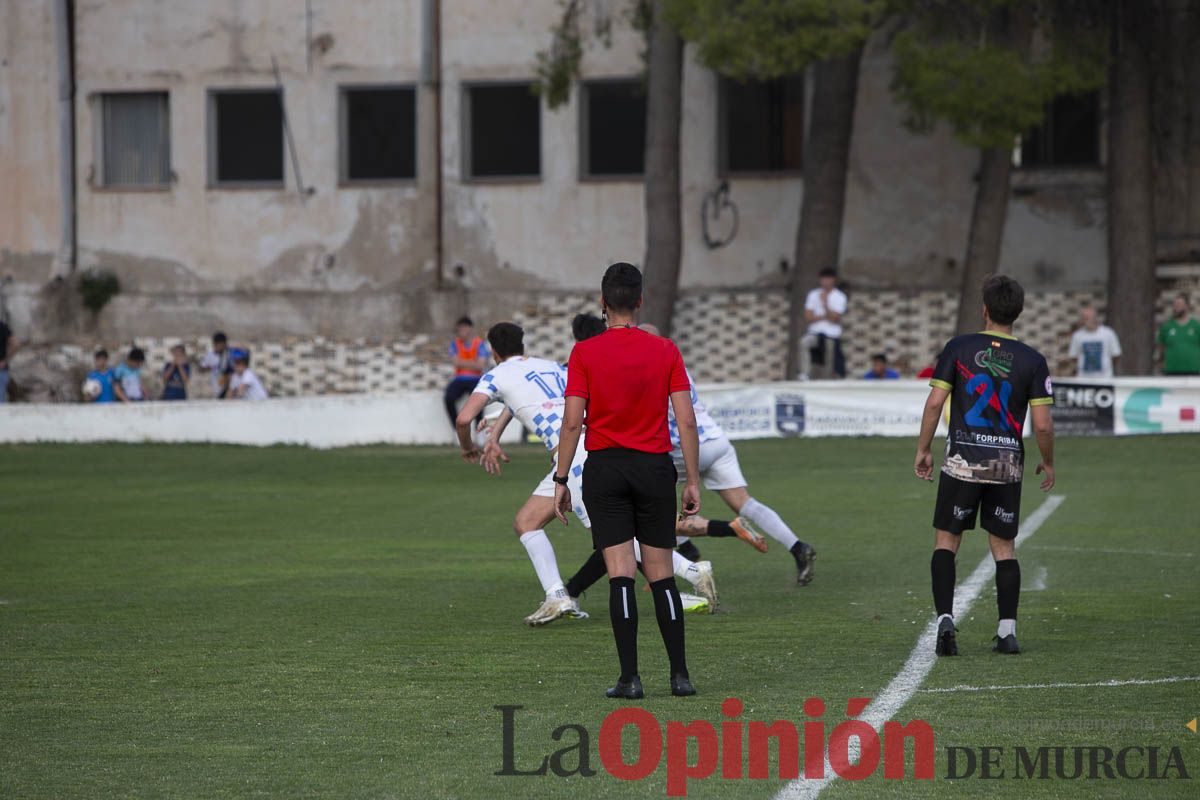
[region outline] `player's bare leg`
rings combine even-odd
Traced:
[[[797,583],[802,586],[809,584],[813,577],[813,565],[816,555],[815,549],[810,545],[798,539],[779,514],[769,507],[753,498],[749,493],[746,486],[717,490],[723,501],[738,515],[748,520],[764,533],[777,541],[790,552],[795,561],[797,570]]]
[[[560,576],[553,547],[543,528],[554,518],[554,500],[550,497],[531,496],[518,511],[514,520],[514,530],[528,554],[545,594],[545,599],[536,611],[524,619],[525,624],[533,626],[544,625],[561,617],[576,618],[587,618],[587,614],[579,609],[577,601],[568,595]]]

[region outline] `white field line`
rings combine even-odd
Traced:
[[[989,692],[993,691],[1086,688],[1138,686],[1193,682],[1200,682],[1200,676],[1172,676],[1156,679],[1117,679],[1105,681],[1078,683],[1052,683],[1009,685],[994,685],[980,686],[960,685],[942,688],[924,688],[917,691],[925,693]]]
[[[875,698],[858,718],[879,731],[915,694],[937,660],[934,650],[937,628],[936,618],[930,622],[921,634],[902,669]],[[990,553],[985,556],[968,578],[957,587],[955,593],[954,614],[956,618],[964,617],[987,583],[993,578],[995,570],[994,561]],[[818,796],[823,789],[837,779],[826,752],[823,778],[810,780],[802,776],[786,784],[776,796],[776,800],[809,800]],[[1065,496],[1057,495],[1048,498],[1022,525],[1022,529],[1016,541],[1017,546],[1035,534],[1050,516],[1065,500]],[[852,763],[858,758],[852,745],[850,755]]]
[[[1099,548],[1077,547],[1040,544],[1031,547],[1031,549],[1040,550],[1071,552],[1128,555],[1146,555],[1153,556],[1190,558],[1195,557],[1195,553],[1187,552],[1176,552],[1153,550],[1108,548]]]

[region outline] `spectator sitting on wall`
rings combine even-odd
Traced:
[[[249,352],[244,350],[236,350],[232,352],[233,374],[229,384],[228,396],[232,399],[243,399],[255,401],[266,400],[269,396],[267,391],[256,374],[249,368],[250,356]]]
[[[19,342],[5,321],[0,320],[0,403],[6,402],[9,379],[8,362],[19,347]]]
[[[845,361],[841,340],[843,330],[841,322],[848,305],[847,295],[837,287],[837,272],[831,268],[825,268],[819,273],[819,286],[808,293],[805,304],[805,317],[809,327],[800,342],[802,365],[800,380],[807,380],[813,364],[821,366],[836,376],[844,378],[846,374]],[[826,365],[827,342],[832,342],[833,365]]]
[[[212,397],[219,399],[225,398],[228,392],[230,380],[233,370],[226,334],[219,331],[212,335],[212,349],[200,360],[200,367],[209,371]]]
[[[456,338],[450,343],[449,354],[455,370],[454,376],[445,389],[444,400],[445,410],[453,426],[458,414],[457,403],[463,397],[472,393],[487,366],[491,354],[487,344],[483,339],[475,334],[472,320],[464,315],[456,324]]]
[[[106,349],[101,348],[94,353],[93,362],[93,368],[86,376],[87,381],[95,381],[100,389],[93,395],[85,395],[85,401],[99,403],[110,403],[115,402],[116,398],[114,391],[114,371],[108,367],[109,354]]]
[[[171,347],[172,360],[165,365],[162,371],[163,388],[161,398],[165,401],[187,400],[192,366],[188,362],[186,351],[182,343]]]
[[[866,380],[897,379],[901,376],[897,371],[888,367],[887,355],[883,353],[879,353],[872,356],[872,364],[871,368],[862,378]]]
[[[1096,309],[1089,304],[1081,308],[1080,327],[1072,334],[1068,353],[1076,362],[1076,373],[1078,377],[1093,378],[1108,378],[1113,376],[1116,364],[1122,353],[1119,339],[1113,329],[1100,323]]]
[[[1167,375],[1200,375],[1200,323],[1192,315],[1187,296],[1181,293],[1172,300],[1172,318],[1166,321],[1159,330],[1157,339],[1162,348],[1163,372]]]
[[[129,351],[125,361],[117,366],[113,371],[114,382],[113,387],[117,398],[122,402],[139,402],[145,399],[140,370],[145,360],[144,350],[134,346]]]

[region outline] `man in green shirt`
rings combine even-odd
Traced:
[[[1158,333],[1158,341],[1163,347],[1163,372],[1167,375],[1200,375],[1200,322],[1191,316],[1191,312],[1187,297],[1182,293],[1174,298],[1172,306],[1172,317],[1163,324]]]

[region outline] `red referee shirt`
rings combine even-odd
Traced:
[[[673,342],[632,327],[617,327],[575,345],[570,356],[565,396],[575,396],[587,399],[585,448],[590,451],[614,448],[624,448],[652,453],[665,453],[672,450],[668,428],[667,409],[670,393],[692,390],[681,355]]]

